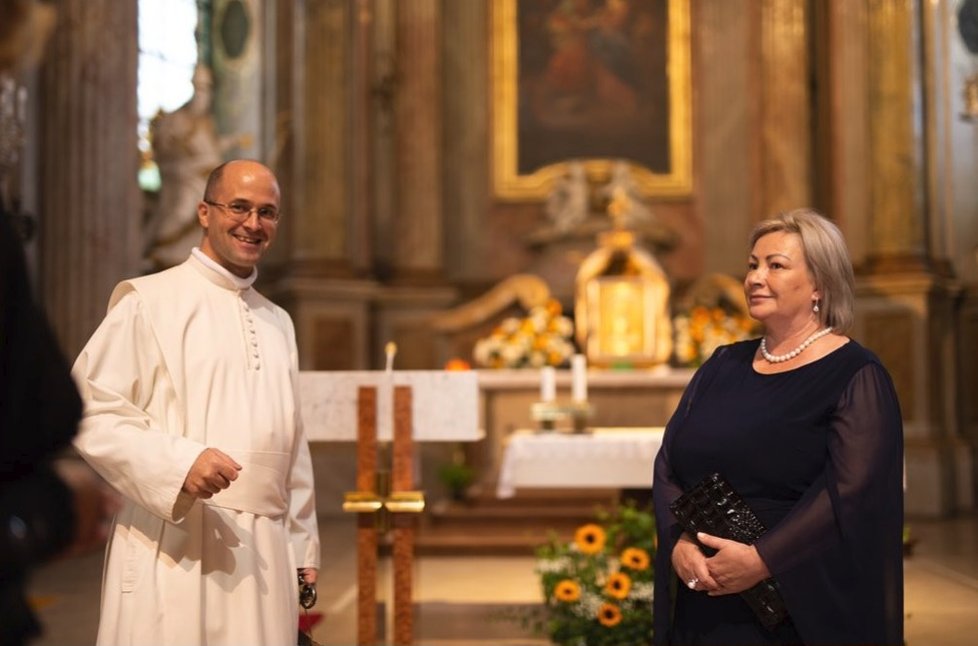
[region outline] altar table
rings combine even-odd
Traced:
[[[497,484],[497,498],[514,497],[517,488],[650,488],[652,483],[653,462],[661,444],[664,429],[660,427],[618,428],[594,428],[588,433],[516,431],[510,435],[506,442]]]

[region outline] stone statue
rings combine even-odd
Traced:
[[[148,222],[145,237],[147,243],[145,255],[152,271],[176,265],[186,260],[192,247],[200,243],[201,231],[197,218],[197,205],[203,195],[207,177],[211,170],[223,162],[225,154],[233,147],[242,143],[241,136],[219,137],[211,110],[213,78],[209,67],[198,65],[193,76],[194,94],[188,102],[173,112],[161,112],[151,121],[150,134],[154,157],[159,169],[161,184],[157,206]]]
[[[618,160],[612,165],[610,181],[599,189],[599,196],[609,201],[609,211],[616,220],[616,224],[625,228],[634,228],[652,223],[654,219],[652,212],[645,200],[638,185],[632,176],[630,168],[627,162],[623,160]]]
[[[564,177],[557,180],[546,199],[545,210],[548,217],[558,232],[565,233],[584,222],[587,218],[589,213],[590,191],[583,163],[578,161],[572,161],[567,164],[567,172]]]

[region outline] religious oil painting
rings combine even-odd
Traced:
[[[494,193],[501,199],[530,200],[543,198],[553,180],[565,174],[568,161],[583,161],[589,177],[601,181],[609,175],[613,160],[627,160],[640,187],[651,196],[683,196],[691,192],[690,73],[689,10],[687,0],[496,0],[492,5],[493,115]]]

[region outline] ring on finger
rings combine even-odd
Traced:
[[[687,581],[687,585],[690,590],[695,589],[696,586],[699,582],[699,578],[694,576]]]

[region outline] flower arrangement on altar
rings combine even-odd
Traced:
[[[573,326],[571,319],[563,315],[560,303],[554,299],[549,299],[545,304],[533,307],[525,318],[510,317],[502,321],[489,336],[476,342],[473,353],[474,360],[479,366],[491,368],[518,368],[552,366],[560,366],[566,364],[575,351],[572,340]]]
[[[675,335],[674,352],[676,363],[681,366],[698,367],[710,357],[717,347],[750,338],[757,334],[757,322],[749,317],[737,312],[732,312],[722,307],[695,306],[688,312],[677,315],[672,321]]]
[[[556,644],[563,646],[617,646],[623,644],[634,646],[651,643],[652,629],[653,568],[655,532],[653,516],[650,511],[639,509],[633,504],[623,504],[613,511],[599,513],[597,523],[589,523],[578,528],[571,542],[560,541],[555,538],[537,550],[537,567],[545,599],[544,612],[535,627]]]

